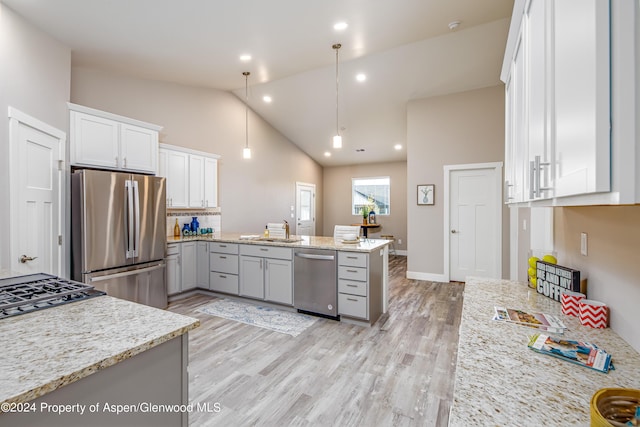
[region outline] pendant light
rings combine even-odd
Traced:
[[[251,149],[249,148],[248,135],[248,77],[251,72],[242,72],[245,77],[245,146],[243,150],[243,159],[251,159]]]
[[[338,52],[342,45],[338,43],[332,46],[336,53],[336,133],[333,139],[333,148],[338,149],[342,148],[342,138],[339,131],[339,80],[338,57]]]

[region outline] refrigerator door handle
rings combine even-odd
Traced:
[[[133,270],[101,276],[93,277],[92,276],[89,280],[91,283],[114,279],[116,278],[129,276],[154,271],[165,267],[165,263],[159,264],[154,266]]]
[[[133,253],[133,257],[138,257],[140,254],[140,233],[141,235],[140,226],[140,210],[139,189],[137,181],[132,181],[133,189],[134,210],[133,215],[135,223],[134,224],[134,232]]]
[[[129,259],[134,257],[134,232],[133,228],[134,218],[133,202],[132,181],[127,179],[125,182],[125,228],[126,254],[126,258]]]

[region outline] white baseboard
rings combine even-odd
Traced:
[[[446,282],[445,278],[443,274],[436,274],[430,273],[418,272],[406,271],[406,278],[416,280],[432,281],[439,282]]]

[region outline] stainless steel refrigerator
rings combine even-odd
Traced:
[[[166,228],[166,217],[165,178],[127,173],[92,170],[75,170],[71,178],[72,279],[90,284],[112,296],[160,308],[167,308],[167,294],[165,268]]]

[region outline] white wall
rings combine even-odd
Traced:
[[[408,273],[416,273],[420,276],[438,277],[444,274],[444,175],[443,166],[448,165],[504,161],[504,86],[500,85],[471,91],[411,101],[408,105],[407,126],[407,169]],[[509,277],[509,215],[505,207],[503,213],[503,236],[502,277]],[[435,206],[416,206],[416,190],[418,184],[435,184]]]
[[[68,134],[68,113],[66,103],[69,99],[70,89],[71,50],[28,23],[6,6],[0,2],[0,187],[0,200],[6,201],[0,205],[0,223],[6,227],[10,224],[9,207],[6,202],[9,198],[9,139],[7,113],[9,105]],[[7,232],[4,238],[0,240],[0,268],[9,268],[9,241]]]
[[[249,123],[249,144],[252,149],[252,160],[242,160],[242,149],[245,144],[245,116],[244,103],[232,94],[224,91],[135,78],[91,69],[74,67],[72,71],[71,100],[75,103],[164,126],[160,134],[160,142],[222,155],[219,161],[219,203],[222,210],[222,229],[226,232],[261,233],[267,222],[278,222],[289,218],[290,206],[295,205],[295,181],[316,184],[317,210],[318,216],[317,229],[322,231],[322,168],[269,124],[250,110]],[[240,74],[239,84],[243,82]]]

